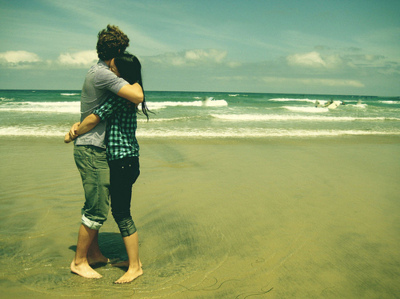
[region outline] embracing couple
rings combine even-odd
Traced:
[[[133,55],[124,51],[129,45],[129,39],[118,27],[108,25],[106,29],[99,32],[96,46],[99,61],[87,72],[81,94],[81,122],[74,124],[64,140],[67,144],[75,139],[74,150],[74,159],[81,176],[85,197],[75,256],[70,266],[72,272],[86,278],[99,278],[103,277],[90,266],[101,263],[108,263],[109,259],[101,253],[98,242],[98,233],[108,216],[110,204],[113,216],[118,226],[125,245],[129,260],[119,265],[128,267],[127,272],[114,283],[128,283],[143,274],[142,265],[139,258],[139,249],[138,234],[130,213],[132,186],[140,174],[139,161],[139,146],[136,139],[137,117],[138,105],[141,104],[142,113],[148,118],[148,109],[146,105],[142,81],[140,61]]]

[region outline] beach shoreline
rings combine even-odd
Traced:
[[[96,269],[105,277],[100,280],[88,281],[70,273],[68,267],[74,253],[83,194],[79,174],[74,164],[71,144],[63,144],[63,138],[2,137],[0,141],[1,185],[0,235],[1,251],[0,264],[3,270],[0,286],[4,298],[20,297],[95,296],[101,289],[103,297],[118,298],[122,296],[188,298],[266,296],[274,298],[391,298],[400,291],[397,281],[400,267],[400,218],[399,186],[400,172],[400,137],[395,136],[353,136],[306,138],[139,138],[141,175],[133,190],[133,216],[139,231],[141,257],[145,273],[139,280],[127,286],[113,286],[111,282],[120,276],[122,270],[107,266]],[[125,253],[111,213],[100,234],[100,247],[110,257],[123,258]]]

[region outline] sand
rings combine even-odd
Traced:
[[[359,137],[292,139],[211,139],[195,140],[141,139],[141,175],[134,187],[132,212],[139,234],[141,259],[144,266],[144,275],[128,285],[112,285],[123,273],[122,269],[106,266],[95,269],[105,277],[99,280],[87,280],[70,273],[69,266],[74,254],[83,196],[80,178],[73,161],[72,146],[63,144],[62,139],[42,138],[1,138],[0,143],[0,289],[2,298],[86,298],[90,295],[94,298],[243,298],[395,298],[400,292],[400,163],[400,138],[395,136],[365,136]],[[100,245],[105,255],[112,258],[123,258],[127,255],[111,214],[100,233]]]

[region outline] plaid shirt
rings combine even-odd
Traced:
[[[116,97],[112,97],[107,100],[98,108],[93,111],[93,113],[99,116],[101,120],[107,120],[106,131],[106,139],[105,139],[107,155],[107,159],[110,161],[127,157],[139,156],[139,146],[135,135],[137,126],[136,106],[132,103],[122,98]]]

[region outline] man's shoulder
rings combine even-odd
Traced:
[[[103,61],[99,61],[99,62],[95,67],[93,71],[93,81],[95,88],[104,89],[106,89],[116,94],[120,91],[119,90],[125,85],[129,83],[124,80],[124,79],[116,76],[109,68],[107,64]]]
[[[91,70],[95,73],[97,74],[98,73],[100,74],[105,73],[107,74],[112,73],[108,66],[104,63],[105,62],[100,61],[99,62],[91,67]]]
[[[98,64],[94,66],[93,70],[94,76],[96,81],[100,82],[105,81],[115,80],[116,77],[114,73],[110,70],[106,64],[104,64],[98,63]]]

